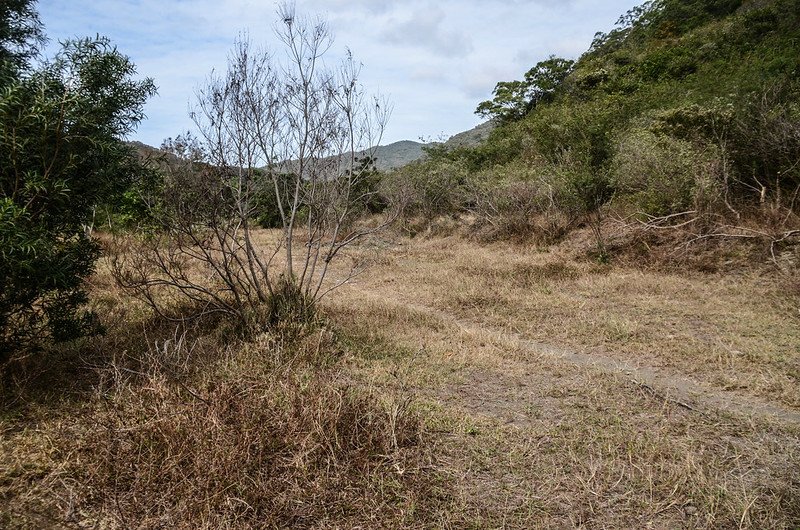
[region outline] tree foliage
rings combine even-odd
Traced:
[[[538,63],[525,74],[523,81],[498,82],[493,92],[494,98],[479,104],[476,113],[486,118],[499,119],[502,123],[521,119],[539,104],[551,100],[573,68],[574,61],[551,56],[546,60]]]
[[[38,55],[39,49],[46,41],[40,20],[34,6],[36,0],[3,0],[0,4],[0,87],[13,80],[14,76],[21,71],[28,68],[30,60]]]
[[[100,249],[83,228],[90,223],[96,206],[120,197],[142,170],[130,147],[121,141],[143,117],[143,104],[156,91],[151,80],[135,80],[135,66],[105,38],[67,41],[54,59],[35,68],[29,64],[15,63],[18,72],[0,91],[0,362],[14,351],[37,345],[46,340],[64,341],[97,331],[96,317],[80,308],[88,299],[82,283],[92,270]],[[30,29],[35,16],[28,2],[22,2],[24,16],[4,20],[19,43],[40,34]],[[11,56],[22,61],[31,55],[12,51]]]

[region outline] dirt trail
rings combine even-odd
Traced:
[[[557,346],[527,339],[522,335],[478,322],[463,319],[442,310],[402,299],[399,295],[386,291],[379,294],[359,285],[351,283],[347,285],[360,295],[391,305],[403,307],[457,326],[467,333],[493,336],[500,341],[510,342],[516,349],[545,358],[556,359],[576,366],[585,367],[626,379],[633,384],[665,400],[701,414],[707,414],[718,411],[759,419],[770,419],[785,423],[800,425],[800,413],[779,405],[751,396],[742,395],[732,391],[719,390],[668,370],[634,364],[597,353],[587,354]],[[492,413],[493,406],[487,403],[485,412]]]

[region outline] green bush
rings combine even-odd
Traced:
[[[605,167],[613,152],[613,129],[625,120],[624,109],[619,106],[617,98],[611,96],[583,102],[574,101],[560,105],[555,105],[541,108],[527,119],[523,125],[527,140],[524,153],[528,159],[558,165],[568,156],[571,165],[582,164],[588,170],[598,170]]]
[[[381,195],[388,205],[407,217],[419,215],[428,220],[444,215],[451,215],[462,210],[465,204],[465,189],[468,173],[465,162],[439,159],[437,160],[427,160],[410,164],[386,175],[380,185]]]
[[[523,148],[523,137],[519,124],[515,122],[502,125],[493,129],[488,138],[479,145],[467,147],[466,146],[450,147],[445,144],[434,144],[423,147],[427,163],[456,163],[464,166],[467,171],[474,172],[490,169],[512,162],[521,155]]]
[[[83,288],[83,281],[94,271],[94,262],[99,256],[99,245],[80,232],[60,237],[9,198],[3,198],[0,203],[0,284],[0,362],[7,360],[12,352],[37,344],[46,336],[57,342],[69,340],[100,330],[95,315],[77,309],[87,302],[87,296]]]
[[[104,38],[66,42],[60,54],[52,61],[9,82],[0,93],[0,238],[0,364],[16,351],[36,346],[49,340],[58,342],[72,339],[98,330],[94,316],[80,309],[87,299],[82,282],[91,274],[99,252],[98,245],[87,236],[85,227],[92,223],[95,209],[100,205],[118,201],[136,178],[140,168],[133,149],[121,141],[143,117],[143,104],[156,91],[151,80],[135,81],[135,66]]]
[[[254,209],[256,213],[256,220],[262,228],[282,228],[284,225],[279,207],[278,200],[275,189],[275,182],[266,174],[259,174],[256,188]],[[291,188],[294,178],[291,174],[285,174],[278,177],[278,190],[282,197],[282,204],[289,204],[293,191]]]
[[[777,204],[792,196],[800,187],[800,86],[773,86],[762,92],[749,95],[739,110],[731,135],[729,148],[737,170],[741,193],[753,195],[752,190],[759,190],[771,197]]]
[[[647,58],[642,62],[639,68],[639,72],[644,80],[676,79],[680,79],[696,71],[697,65],[693,50],[686,49],[685,47],[670,45],[658,49],[648,54]]]
[[[641,129],[635,129],[622,137],[612,167],[614,185],[625,202],[632,204],[639,211],[656,217],[694,209],[709,209],[719,189],[723,167],[720,153],[711,148],[703,150],[687,141]]]
[[[650,128],[654,132],[661,135],[668,135],[683,140],[695,142],[717,142],[727,135],[733,123],[735,108],[733,104],[721,101],[715,101],[712,105],[704,106],[693,104],[674,108],[661,112],[656,115]]]

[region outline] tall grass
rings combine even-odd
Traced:
[[[2,491],[0,526],[37,526],[42,519],[50,524],[116,528],[307,528],[396,526],[421,520],[437,511],[426,507],[440,498],[429,442],[420,419],[407,398],[392,399],[349,384],[339,368],[342,351],[333,333],[321,327],[283,336],[263,334],[250,341],[227,343],[208,329],[202,335],[179,328],[168,332],[163,328],[148,334],[148,346],[136,348],[143,340],[130,338],[125,349],[112,351],[103,361],[95,357],[94,382],[78,409],[56,406],[44,413],[40,429],[7,436],[15,458],[0,468]],[[19,430],[24,423],[14,420],[1,425],[4,439],[10,426]],[[96,346],[120,344],[120,338],[98,339]],[[34,456],[25,454],[22,443],[31,445]]]

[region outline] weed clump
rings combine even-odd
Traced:
[[[205,358],[186,340],[165,342],[138,361],[135,370],[121,364],[107,367],[95,394],[79,420],[72,422],[53,439],[53,449],[44,457],[36,488],[17,484],[26,493],[10,514],[13,518],[30,516],[32,506],[24,499],[35,499],[38,511],[46,504],[50,519],[103,527],[178,528],[261,528],[272,527],[391,526],[420,515],[415,511],[438,498],[422,422],[407,400],[383,400],[340,379],[333,363],[323,366],[318,360],[322,352],[336,349],[332,333],[324,332],[289,343],[266,335],[213,358]],[[11,482],[31,479],[24,470]]]
[[[282,382],[226,381],[210,385],[197,397],[164,381],[118,395],[97,418],[100,425],[82,444],[87,504],[102,517],[140,527],[259,527],[317,526],[334,521],[396,517],[419,501],[419,492],[408,487],[418,480],[420,432],[419,425],[406,409],[383,410],[368,395],[321,377],[310,376],[307,381],[295,376]]]

